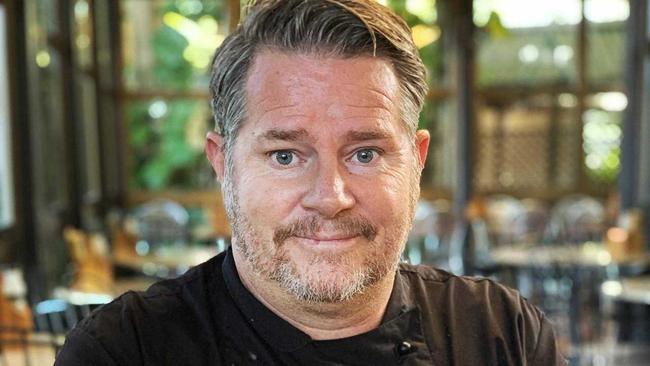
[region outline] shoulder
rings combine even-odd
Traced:
[[[66,354],[78,352],[78,348],[101,349],[101,354],[113,359],[118,364],[141,364],[143,355],[157,352],[157,348],[169,345],[173,340],[193,339],[195,334],[206,339],[211,336],[209,301],[212,289],[219,288],[212,283],[218,280],[216,274],[220,274],[220,257],[215,258],[192,269],[179,278],[160,281],[143,292],[129,291],[96,310],[83,320],[70,332],[60,353],[66,358]]]
[[[399,271],[400,276],[411,290],[425,295],[444,298],[446,302],[458,300],[462,300],[465,306],[478,306],[497,303],[506,306],[518,307],[523,306],[532,306],[515,290],[488,278],[463,276],[455,275],[443,270],[424,265],[400,264]]]
[[[517,364],[521,362],[534,365],[564,365],[563,360],[557,349],[552,327],[543,312],[533,305],[517,291],[487,278],[459,276],[429,266],[400,264],[399,273],[410,297],[421,311],[424,325],[433,337],[437,334],[447,334],[445,339],[439,339],[437,347],[448,348],[452,354],[451,344],[463,344],[463,356],[470,354],[472,349],[477,349],[477,356],[491,358],[497,364]],[[534,360],[542,360],[550,363],[540,363]]]
[[[185,312],[189,306],[195,308],[196,303],[206,302],[206,292],[210,286],[209,282],[214,281],[213,268],[215,264],[213,259],[194,268],[178,278],[163,280],[154,284],[145,291],[129,291],[121,295],[109,303],[99,308],[81,322],[79,326],[89,331],[93,330],[111,323],[119,323],[136,321],[140,319],[153,320],[163,318],[167,321],[172,321],[176,318],[168,316]]]

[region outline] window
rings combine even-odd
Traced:
[[[574,191],[606,195],[616,182],[620,168],[621,119],[627,103],[623,90],[625,23],[629,14],[628,0],[563,0],[522,2],[514,0],[474,0],[475,22],[479,29],[477,33],[477,86],[480,97],[477,111],[475,188],[481,193],[504,193],[550,198]]]
[[[414,41],[419,50],[420,55],[427,69],[427,79],[430,91],[420,116],[419,127],[430,131],[432,139],[426,165],[421,181],[424,195],[439,194],[447,195],[453,185],[455,167],[454,160],[449,158],[455,154],[454,139],[449,137],[454,135],[454,105],[450,99],[452,86],[450,81],[453,61],[450,57],[447,35],[444,25],[447,18],[448,10],[444,1],[430,0],[385,0],[380,2],[393,10],[403,18],[411,28]]]
[[[190,0],[183,1],[169,0],[144,1],[140,0],[121,0],[122,64],[122,78],[121,99],[128,138],[128,188],[131,192],[171,190],[202,190],[214,188],[216,183],[203,155],[205,133],[212,128],[213,120],[210,113],[208,88],[210,63],[215,49],[224,39],[228,31],[228,10],[233,6],[239,7],[238,1]]]

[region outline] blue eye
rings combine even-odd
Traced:
[[[294,153],[290,151],[284,150],[279,151],[273,152],[273,157],[279,164],[284,165],[289,165],[293,161]]]
[[[370,149],[361,149],[363,150],[359,150],[355,153],[357,160],[361,163],[370,163],[374,158],[374,151]]]

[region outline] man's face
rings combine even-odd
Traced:
[[[226,205],[230,206],[234,248],[246,259],[248,268],[258,276],[278,282],[282,288],[302,300],[333,302],[348,299],[374,284],[395,269],[410,227],[419,190],[418,186],[421,167],[425,159],[429,138],[425,131],[418,131],[414,142],[401,119],[399,84],[389,63],[379,58],[363,57],[343,59],[265,51],[257,55],[246,84],[248,110],[246,120],[241,127],[232,154],[232,175],[224,178]],[[222,157],[215,159],[209,155],[221,152],[208,146],[208,154],[218,174],[223,175]]]

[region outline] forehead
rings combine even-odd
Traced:
[[[283,115],[302,115],[307,116],[321,113],[321,118],[336,119],[343,119],[354,116],[385,119],[396,119],[399,113],[399,84],[392,67],[389,62],[381,58],[365,56],[348,58],[328,57],[312,54],[297,54],[268,50],[264,50],[257,55],[249,72],[246,87],[248,110],[248,117],[254,121],[263,120],[278,114]]]
[[[247,93],[253,95],[266,92],[273,93],[267,86],[271,84],[297,87],[296,82],[309,82],[315,84],[327,82],[334,82],[340,86],[346,86],[352,88],[377,88],[377,91],[398,92],[398,83],[393,68],[387,60],[378,57],[364,56],[347,58],[330,56],[323,56],[316,54],[308,54],[290,53],[272,50],[263,50],[256,55],[247,80]]]

